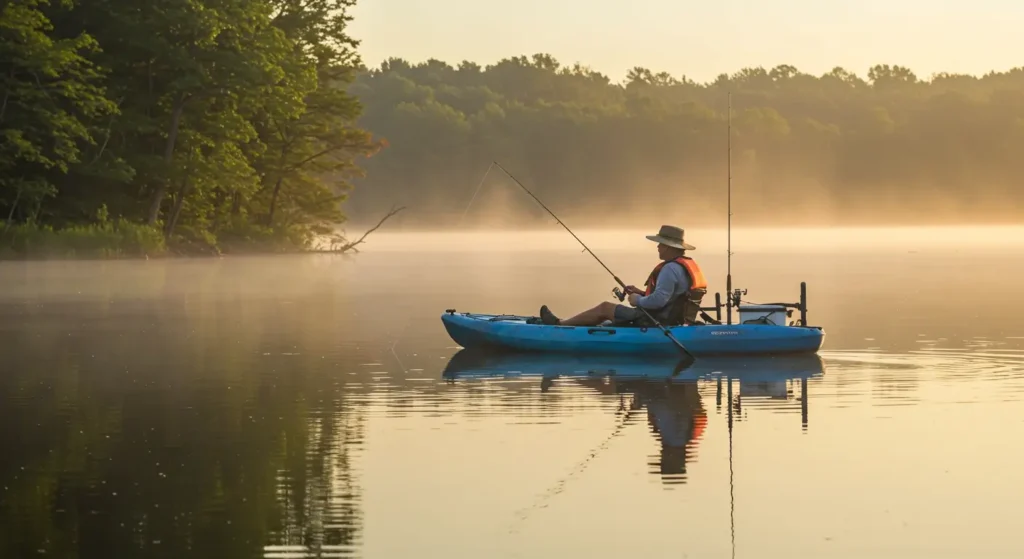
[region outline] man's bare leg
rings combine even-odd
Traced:
[[[600,324],[607,320],[613,320],[616,304],[606,301],[573,317],[566,319],[560,319],[559,324],[565,326],[591,326]]]

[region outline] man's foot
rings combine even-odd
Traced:
[[[561,323],[560,319],[551,312],[545,304],[540,309],[540,317],[543,323],[547,325],[558,325]]]

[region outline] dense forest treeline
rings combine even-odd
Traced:
[[[154,0],[141,3],[118,0],[10,0],[0,10],[0,247],[18,254],[104,251],[155,254],[168,247],[205,252],[221,247],[295,248],[343,220],[340,205],[348,189],[347,179],[358,172],[357,158],[379,148],[369,134],[353,125],[361,107],[346,90],[359,64],[355,42],[346,35],[347,10],[355,0]]]
[[[404,223],[426,225],[487,223],[524,226],[544,212],[493,168],[463,222],[463,213],[492,160],[497,160],[557,212],[579,224],[723,222],[726,203],[728,93],[732,95],[732,152],[734,221],[782,226],[794,221],[833,223],[882,221],[901,223],[955,219],[973,221],[1016,218],[1024,191],[1016,187],[1024,173],[1024,68],[975,76],[940,74],[924,79],[902,66],[876,65],[863,77],[840,67],[818,77],[784,64],[771,69],[747,68],[705,84],[638,67],[630,70],[624,83],[612,83],[608,77],[581,65],[565,66],[548,54],[513,57],[486,67],[467,61],[455,67],[437,60],[414,64],[395,58],[362,73],[350,89],[365,105],[361,125],[386,139],[390,146],[365,163],[366,177],[359,180],[347,207],[355,215],[371,215],[398,200],[412,208]]]
[[[620,84],[582,65],[564,66],[548,54],[511,57],[489,66],[389,60],[376,69],[365,68],[346,29],[353,0],[165,0],[136,4],[115,0],[10,0],[0,10],[0,256],[148,254],[308,248],[348,219],[374,224],[394,204],[406,205],[405,225],[436,227],[480,223],[523,227],[542,211],[489,164],[499,161],[565,217],[597,224],[637,222],[721,223],[725,205],[727,93],[732,95],[734,210],[742,223],[784,224],[801,219],[821,222],[1013,219],[1024,196],[1016,186],[1024,166],[1024,68],[975,76],[940,74],[924,80],[905,67],[878,64],[861,77],[842,68],[814,77],[787,65],[745,69],[704,84],[638,67]]]

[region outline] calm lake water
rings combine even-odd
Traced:
[[[700,363],[671,382],[572,374],[579,364],[554,357],[491,360],[485,373],[447,337],[439,318],[444,309],[533,314],[542,303],[565,316],[611,298],[612,279],[561,230],[539,233],[375,234],[359,255],[258,257],[169,261],[0,263],[0,557],[237,558],[262,557],[742,557],[919,558],[1024,557],[1017,514],[1024,494],[1024,395],[1024,306],[1018,293],[1024,253],[1024,229],[734,231],[733,280],[751,302],[797,301],[800,281],[808,282],[809,319],[828,333],[819,359]],[[638,232],[579,232],[621,278],[639,285],[656,262],[656,248]],[[725,291],[724,231],[686,232],[714,290]],[[673,364],[619,361],[608,366],[627,371]]]

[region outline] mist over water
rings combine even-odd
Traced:
[[[618,557],[628,555],[709,557],[1016,557],[1024,553],[1012,511],[1024,496],[1024,454],[1014,446],[1024,412],[1024,331],[1016,282],[1024,257],[1024,231],[1014,227],[807,229],[733,229],[732,274],[751,302],[797,301],[800,281],[808,282],[809,320],[827,331],[820,361],[704,362],[670,382],[577,373],[580,369],[657,370],[673,363],[574,361],[548,356],[478,362],[460,353],[439,322],[443,310],[535,314],[542,303],[564,316],[610,299],[613,279],[555,224],[549,230],[374,233],[358,255],[255,257],[184,260],[0,263],[0,350],[5,362],[0,388],[0,556],[235,557]],[[657,261],[650,230],[577,230],[577,234],[627,283],[641,283]],[[724,292],[726,231],[687,227],[686,236],[714,291]]]
[[[861,254],[902,252],[907,253],[955,251],[973,254],[1000,251],[1006,248],[1024,248],[1024,226],[1011,225],[989,226],[922,227],[909,226],[871,227],[734,227],[731,232],[735,266],[748,254],[807,252],[831,254],[840,252]],[[485,253],[491,251],[559,251],[582,247],[552,219],[549,225],[528,229],[510,229],[480,228],[471,232],[457,231],[416,230],[398,233],[384,232],[374,235],[371,241],[373,252],[408,250],[411,242],[417,251],[439,252],[462,251]],[[653,222],[649,228],[572,228],[578,237],[601,257],[601,251],[630,252],[641,258],[651,251],[651,245],[644,235],[656,234],[661,222]],[[684,228],[687,240],[698,248],[692,255],[703,260],[726,255],[729,234],[726,228],[687,227],[685,221],[675,223]]]

